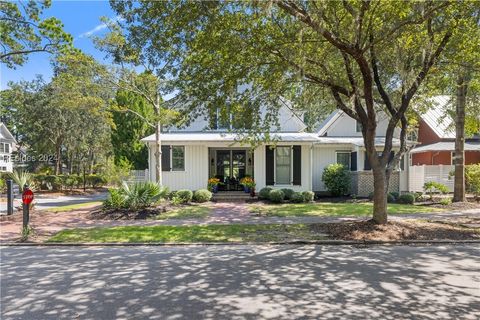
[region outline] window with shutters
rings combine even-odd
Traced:
[[[346,169],[350,170],[351,166],[350,164],[351,158],[351,152],[349,151],[337,151],[336,154],[336,163],[338,164],[342,164]]]
[[[275,184],[291,184],[291,150],[292,150],[291,146],[277,146],[275,150],[276,175]]]
[[[172,156],[171,154],[172,164],[172,171],[184,171],[185,169],[185,147],[183,146],[172,146],[171,150]]]

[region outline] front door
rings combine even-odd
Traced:
[[[220,179],[224,186],[219,189],[223,190],[241,190],[240,181],[241,178],[245,177],[246,171],[246,150],[217,150],[216,153],[216,176]]]

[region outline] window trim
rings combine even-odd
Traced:
[[[351,170],[351,155],[352,151],[346,150],[336,150],[335,153],[335,163],[338,164],[339,164],[338,159],[338,154],[348,154],[348,165],[346,169]]]
[[[361,124],[358,120],[354,120],[356,121],[356,125],[355,130],[356,128],[356,133],[361,133],[362,131],[362,126]]]
[[[185,165],[186,157],[186,149],[184,145],[171,145],[170,148],[170,171],[181,172],[187,171],[185,169],[186,163]],[[174,160],[173,151],[174,148],[182,148],[183,150],[183,168],[174,168],[173,162],[174,163],[173,158]]]
[[[275,147],[274,156],[274,185],[277,186],[293,186],[293,145],[280,145]],[[279,148],[280,147],[289,148],[290,150],[289,164],[290,170],[289,178],[290,178],[288,183],[279,183],[277,177],[277,148]]]

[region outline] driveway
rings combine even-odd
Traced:
[[[480,312],[480,270],[479,246],[469,245],[413,247],[407,246],[386,246],[362,247],[340,246],[225,246],[145,247],[3,247],[1,251],[1,319],[247,319],[478,319]]]

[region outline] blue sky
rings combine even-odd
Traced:
[[[88,36],[93,34],[99,35],[106,31],[100,21],[100,17],[105,16],[115,19],[116,15],[110,8],[108,1],[53,1],[51,7],[44,11],[43,17],[49,17],[53,16],[59,19],[63,22],[65,31],[71,34],[74,38],[74,46],[89,54],[93,55],[98,61],[103,61],[104,54],[95,49],[92,41]],[[46,80],[52,76],[52,69],[50,63],[50,55],[46,53],[36,53],[30,55],[27,63],[14,69],[9,69],[1,65],[0,82],[0,89],[6,89],[9,81],[31,80],[35,78],[36,74],[42,74]]]

